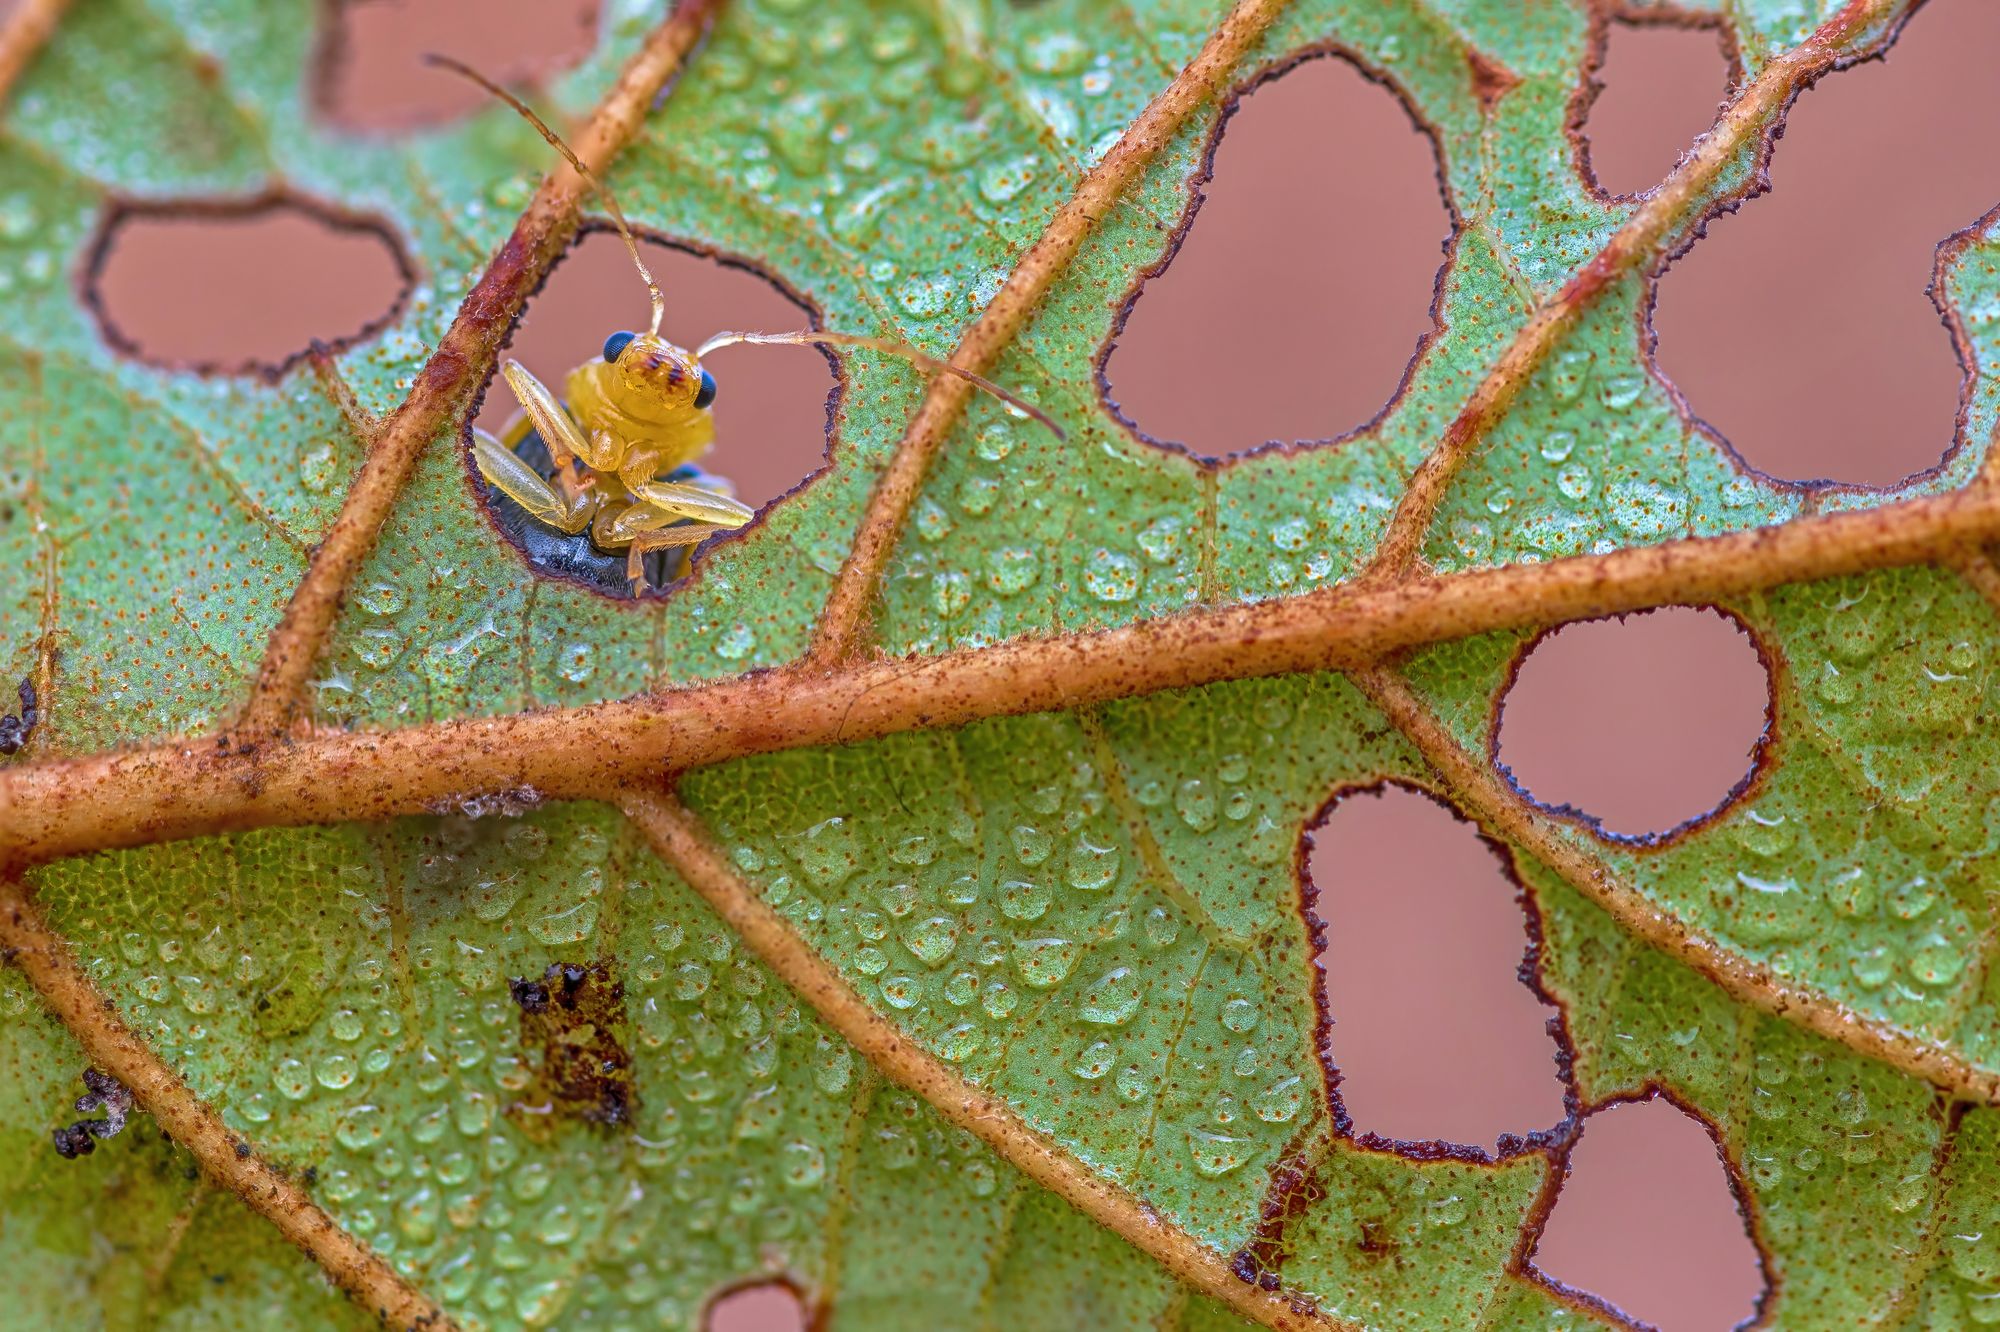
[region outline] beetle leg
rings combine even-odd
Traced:
[[[728,529],[739,528],[749,523],[755,515],[754,510],[729,496],[705,487],[677,482],[654,480],[632,487],[633,494],[641,500],[678,518],[686,518]]]
[[[588,489],[569,494],[570,486],[560,492],[509,448],[486,431],[474,429],[474,462],[484,478],[540,522],[567,533],[582,532],[596,506],[596,498]],[[565,464],[558,476],[566,475],[569,469]]]
[[[635,592],[642,590],[645,582],[644,557],[653,550],[694,546],[711,535],[732,529],[721,525],[702,522],[680,522],[673,525],[634,533],[628,549],[628,577],[632,580]],[[671,515],[661,515],[663,520],[671,521]]]
[[[567,468],[572,458],[580,456],[588,460],[594,452],[583,432],[559,401],[518,361],[510,359],[502,363],[502,374],[548,448],[557,468]]]

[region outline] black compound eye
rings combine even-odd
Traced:
[[[636,335],[629,331],[618,331],[609,336],[603,345],[603,360],[608,363],[615,363],[622,352],[634,339]]]
[[[717,384],[711,373],[705,367],[701,372],[701,386],[694,400],[694,406],[698,409],[705,409],[714,402],[717,392]]]

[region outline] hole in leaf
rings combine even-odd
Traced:
[[[1425,793],[1393,786],[1342,796],[1308,835],[1313,914],[1324,923],[1325,947],[1321,955],[1332,1059],[1340,1074],[1339,1094],[1356,1132],[1394,1139],[1482,1145],[1548,1128],[1565,1117],[1564,1090],[1553,1061],[1556,1052],[1547,1024],[1554,1011],[1523,983],[1523,911],[1509,866],[1475,828]]]
[[[1794,104],[1770,164],[1771,194],[1709,224],[1709,234],[1669,268],[1658,286],[1658,362],[1698,415],[1721,433],[1749,465],[1776,477],[1887,484],[1936,464],[1955,436],[1963,373],[1948,330],[1927,293],[1940,241],[1978,222],[2000,195],[2000,140],[1967,129],[2000,120],[2000,81],[1992,78],[1991,53],[2000,46],[2000,5],[1942,4],[1921,7],[1887,57],[1828,77]]]
[[[1712,122],[1730,83],[1731,60],[1720,29],[1681,23],[1615,21],[1607,24],[1603,62],[1592,74],[1598,89],[1583,107],[1582,146],[1589,171],[1601,189],[1612,194],[1633,195],[1651,190],[1670,172],[1690,145]]]
[[[1613,836],[1643,837],[1667,833],[1720,807],[1746,782],[1765,728],[1772,684],[1755,645],[1736,621],[1710,609],[1670,607],[1625,617],[1569,624],[1536,642],[1505,695],[1497,738],[1498,761],[1524,793],[1545,806],[1579,813]]]
[[[506,86],[542,80],[581,61],[596,44],[596,5],[592,0],[335,0],[323,10],[324,29],[315,74],[320,113],[342,128],[371,132],[393,131],[448,121],[491,105],[490,96],[460,76],[423,64],[426,53],[450,54]]]
[[[704,1332],[804,1332],[808,1323],[803,1297],[792,1285],[782,1281],[768,1281],[734,1288],[717,1297],[710,1306],[703,1324]]]
[[[1569,1172],[1532,1255],[1533,1266],[1546,1277],[1597,1296],[1664,1332],[1720,1332],[1750,1317],[1766,1285],[1757,1250],[1749,1235],[1715,1144],[1698,1120],[1663,1098],[1614,1106],[1589,1114],[1570,1157]]]
[[[825,462],[830,391],[837,385],[829,355],[814,347],[743,345],[719,349],[703,362],[718,383],[713,409],[717,437],[712,448],[694,461],[703,471],[728,479],[743,502],[759,506],[799,485]],[[616,233],[589,232],[557,266],[543,290],[530,303],[505,355],[519,360],[560,398],[567,377],[579,364],[597,360],[610,333],[644,328],[650,313],[645,289]],[[819,325],[816,312],[750,268],[659,242],[641,240],[641,249],[668,299],[662,336],[689,349],[719,330],[786,331]],[[501,523],[538,568],[583,581],[614,596],[629,596],[624,552],[599,552],[584,535],[569,536],[535,523],[497,492],[488,492]],[[498,374],[489,380],[476,424],[501,436],[521,407]],[[648,559],[655,589],[676,576],[678,565],[657,554]]]
[[[1453,222],[1441,199],[1435,146],[1397,97],[1342,58],[1310,59],[1241,99],[1215,148],[1212,179],[1167,268],[1144,281],[1103,363],[1104,391],[1139,431],[1207,456],[1223,456],[1272,440],[1329,439],[1363,426],[1395,395],[1421,338],[1434,328],[1429,304]]]
[[[358,340],[395,317],[412,283],[407,262],[385,223],[304,200],[266,199],[236,203],[191,202],[119,206],[106,223],[85,278],[86,302],[97,312],[106,340],[127,355],[169,367],[227,372],[272,371],[307,351],[315,339],[336,349]]]

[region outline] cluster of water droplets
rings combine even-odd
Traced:
[[[970,449],[954,455],[913,511],[911,531],[891,572],[891,632],[911,635],[904,650],[923,651],[986,646],[1022,632],[1047,628],[1053,606],[1064,620],[1126,618],[1156,603],[1176,603],[1189,592],[1199,556],[1200,531],[1192,503],[1140,517],[1115,535],[1105,531],[1070,548],[1051,545],[1047,534],[1074,523],[1075,478],[1069,475],[1065,449],[1037,423],[1016,418],[997,404],[975,403],[969,414]]]
[[[1750,1120],[1743,1165],[1762,1206],[1782,1212],[1798,1207],[1810,1212],[1821,1204],[1799,1200],[1803,1191],[1823,1191],[1846,1211],[1871,1203],[1889,1218],[1906,1218],[1904,1224],[1919,1225],[1938,1197],[1934,1172],[1941,1130],[1926,1097],[1871,1073],[1856,1079],[1856,1065],[1842,1052],[1829,1052],[1806,1038],[1785,1033],[1757,1051],[1752,1060],[1749,1099]]]
[[[1991,620],[1976,595],[1941,570],[1905,570],[1832,580],[1785,594],[1786,639],[1813,723],[1857,762],[1866,781],[1892,800],[1929,809],[1949,822],[1978,821],[1985,811],[1967,806],[1968,794],[1946,779],[1963,764],[1977,762],[1966,746],[1995,747],[1984,721],[1989,673],[1980,635]],[[1952,745],[1957,764],[1938,763],[1939,744]]]
[[[1214,932],[1148,872],[1090,754],[1061,723],[1040,719],[1006,725],[1049,734],[1009,736],[1004,747],[1036,758],[1001,790],[982,789],[980,813],[945,799],[924,810],[834,814],[749,836],[739,823],[734,861],[874,1005],[971,1080],[1008,1094],[1032,1120],[1077,1135],[1086,1151],[1115,1131],[1126,1154],[1141,1145],[1131,1130],[1164,1106],[1153,1152],[1185,1149],[1181,1162],[1206,1175],[1227,1175],[1266,1152],[1311,1102],[1307,1045],[1294,1014],[1274,1021],[1260,962],[1230,940],[1211,964]],[[1146,789],[1143,809],[1191,831],[1255,823],[1262,806],[1248,795],[1249,761],[1233,754],[1212,775]],[[794,790],[855,790],[859,775],[815,778],[792,772],[785,781]],[[1283,837],[1254,840],[1267,864],[1283,858]],[[1050,1083],[1051,1068],[1069,1080]]]
[[[1638,364],[1627,322],[1608,329],[1580,328],[1567,348],[1550,356],[1468,464],[1443,505],[1427,555],[1440,572],[1591,554],[1688,535],[1693,525],[1696,480],[1710,487],[1722,511],[1741,511],[1739,526],[1758,521],[1766,490],[1747,478],[1731,476],[1714,449],[1693,449],[1666,391]]]

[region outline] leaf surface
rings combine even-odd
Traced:
[[[838,1326],[1226,1326],[1249,1316],[1376,1328],[1556,1328],[1609,1319],[1524,1266],[1578,1121],[1496,1158],[1384,1150],[1349,1135],[1328,1074],[1299,839],[1333,792],[1393,780],[1434,789],[1504,842],[1540,916],[1539,975],[1561,1006],[1579,1108],[1663,1089],[1715,1128],[1774,1278],[1766,1315],[1794,1327],[1957,1326],[1996,1297],[1990,1102],[2000,1074],[1993,968],[1992,606],[1962,569],[1858,563],[1842,578],[1709,594],[1755,634],[1773,673],[1772,731],[1753,784],[1713,817],[1660,844],[1620,842],[1520,798],[1488,762],[1497,701],[1534,626],[1432,637],[1389,669],[1287,671],[818,747],[772,742],[685,774],[679,788],[739,892],[783,923],[782,957],[723,921],[701,879],[607,803],[455,790],[442,809],[304,828],[246,815],[195,839],[109,849],[28,870],[35,900],[117,1013],[226,1125],[461,1326],[694,1326],[717,1291],[779,1273]],[[1488,383],[1506,384],[1414,535],[1437,575],[1597,555],[1977,487],[1994,416],[1994,242],[1969,232],[1941,271],[1974,378],[1954,451],[1899,493],[1813,491],[1752,475],[1692,421],[1648,363],[1642,314],[1656,262],[1752,187],[1785,98],[1756,80],[1878,53],[1903,17],[1898,6],[1725,5],[1746,77],[1714,167],[1647,201],[1607,201],[1585,188],[1565,131],[1593,33],[1580,5],[1292,0],[1233,67],[1233,89],[1310,52],[1338,51],[1387,83],[1429,130],[1457,231],[1440,280],[1436,328],[1385,416],[1348,440],[1203,461],[1139,440],[1101,400],[1095,371],[1133,285],[1169,253],[1229,101],[1206,93],[1062,264],[985,372],[1062,421],[1065,441],[977,397],[946,432],[890,557],[871,629],[880,652],[920,663],[1027,639],[1143,626],[1187,609],[1293,603],[1369,570],[1416,470]],[[310,109],[314,6],[85,0],[14,86],[0,132],[0,405],[9,420],[0,508],[0,680],[40,679],[46,716],[15,772],[136,745],[193,755],[230,728],[369,448],[321,366],[229,379],[148,366],[112,350],[71,282],[115,208],[285,190],[383,219],[406,250],[415,284],[391,323],[330,361],[365,414],[394,414],[549,163],[541,142],[504,112],[388,141],[336,133]],[[647,231],[753,261],[808,299],[827,328],[904,339],[942,358],[1224,16],[1213,3],[760,3],[732,3],[611,173],[626,211]],[[299,734],[352,735],[599,703],[801,659],[926,384],[901,361],[847,350],[826,467],[664,597],[627,601],[538,573],[489,520],[460,444],[468,391],[436,425],[332,622]],[[105,1326],[321,1325],[363,1318],[145,1120],[80,1163],[46,1150],[89,1059],[17,976],[4,995],[6,1250],[24,1325],[88,1306]],[[608,5],[599,49],[549,99],[580,117],[661,15]],[[1052,1159],[1191,1252],[1130,1245],[1027,1162]],[[886,1032],[965,1091],[927,1103],[849,1043],[858,1026]],[[1004,1132],[968,1122],[975,1094],[1004,1106]],[[1551,309],[1562,315],[1525,361],[1508,360]],[[823,969],[829,989],[787,984],[790,963]]]

